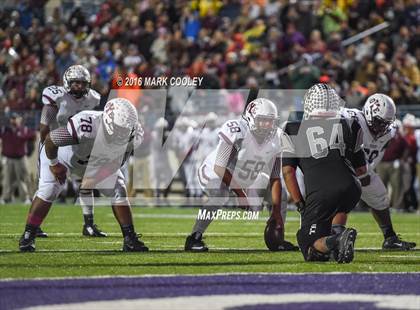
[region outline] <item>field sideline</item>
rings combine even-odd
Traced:
[[[46,239],[37,239],[37,252],[21,254],[17,250],[17,243],[24,226],[28,206],[10,205],[0,207],[0,274],[2,279],[11,278],[41,278],[64,277],[105,276],[125,276],[163,274],[189,275],[194,274],[247,273],[283,273],[324,272],[420,272],[420,251],[400,252],[380,250],[383,238],[370,213],[351,213],[349,224],[359,231],[355,261],[347,265],[338,265],[334,263],[305,263],[300,252],[286,253],[267,251],[263,239],[263,233],[267,212],[262,212],[258,221],[216,221],[209,228],[206,241],[212,251],[208,253],[183,253],[184,238],[190,231],[198,210],[189,208],[134,208],[135,223],[138,231],[151,251],[147,253],[120,253],[122,242],[120,231],[109,207],[97,207],[95,211],[96,221],[101,228],[110,234],[109,238],[98,239],[81,237],[82,222],[81,209],[76,205],[55,205],[42,228],[51,235]],[[395,229],[403,238],[420,244],[420,216],[412,214],[393,214]],[[296,244],[295,233],[299,224],[298,213],[289,211],[286,229],[288,239]]]

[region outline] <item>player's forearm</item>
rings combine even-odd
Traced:
[[[296,203],[301,202],[303,201],[303,197],[300,190],[297,180],[296,175],[296,169],[293,167],[289,166],[285,166],[282,168],[283,176],[287,189],[291,196],[292,200]]]
[[[275,214],[281,214],[281,209],[282,193],[282,189],[281,180],[277,178],[275,179],[271,179],[271,193],[273,206],[272,207],[272,213]]]
[[[45,141],[45,149],[48,160],[49,159],[56,163],[57,156],[59,147],[64,146],[77,144],[78,142],[68,131],[66,127],[61,127],[54,130],[47,134]]]
[[[48,104],[50,105],[44,105],[42,109],[40,123],[40,133],[41,142],[42,144],[45,140],[47,135],[50,131],[50,124],[54,122],[58,113],[58,109],[57,106]]]
[[[56,164],[58,161],[57,157],[58,153],[58,146],[55,145],[51,139],[50,134],[47,134],[44,145],[47,158],[50,160],[50,164],[51,166]]]
[[[44,143],[45,140],[50,131],[50,130],[49,126],[44,124],[40,124],[40,139],[41,143]]]
[[[214,169],[215,173],[219,176],[224,184],[237,194],[238,197],[246,197],[246,193],[245,192],[241,187],[234,179],[232,175],[229,170],[225,167],[220,167],[222,166],[215,165]]]
[[[355,168],[355,173],[357,177],[360,181],[362,186],[368,186],[370,183],[370,176],[368,171],[368,167],[369,166],[365,165],[363,166],[362,166]]]

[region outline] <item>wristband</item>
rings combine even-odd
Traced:
[[[48,159],[49,161],[49,166],[54,166],[58,164],[59,162],[57,158],[53,158],[55,159]]]
[[[368,176],[369,175],[369,171],[367,171],[367,172],[361,175],[358,175],[357,177],[359,180],[364,178]]]

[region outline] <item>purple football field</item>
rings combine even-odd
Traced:
[[[337,309],[339,301],[341,309],[420,309],[420,273],[384,273],[380,274],[358,273],[348,274],[249,274],[202,276],[175,276],[99,278],[44,280],[22,280],[0,281],[0,309],[17,309],[27,307],[42,306],[38,309],[48,309],[46,305],[54,305],[60,309],[111,309],[120,305],[122,309],[199,309],[241,309],[246,310],[259,309]]]

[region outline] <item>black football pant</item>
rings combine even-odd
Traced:
[[[334,183],[337,186],[326,188],[324,190],[308,191],[306,196],[305,207],[301,214],[301,226],[297,233],[297,238],[299,246],[305,259],[307,259],[308,250],[313,244],[317,240],[323,237],[331,235],[331,225],[333,217],[339,212],[349,213],[356,205],[360,199],[361,195],[361,188],[359,183],[356,181],[346,184]]]

